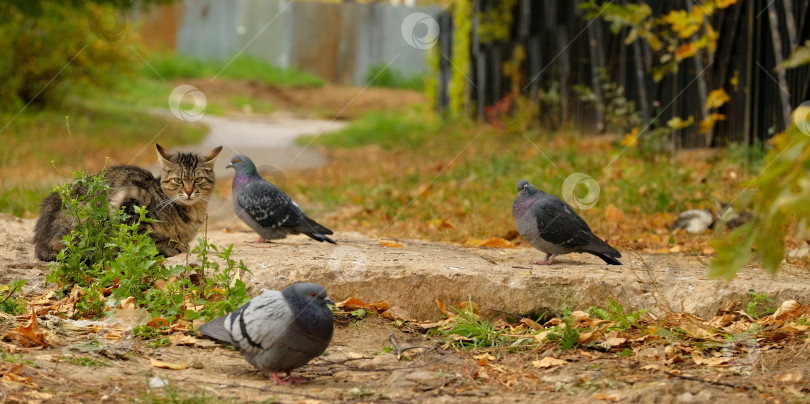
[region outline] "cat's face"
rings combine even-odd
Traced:
[[[202,155],[194,153],[184,153],[168,154],[161,146],[156,144],[156,148],[158,152],[158,158],[162,167],[161,186],[168,197],[183,205],[192,205],[202,200],[207,200],[213,190],[215,182],[214,171],[214,161],[223,148],[219,146],[206,155]]]

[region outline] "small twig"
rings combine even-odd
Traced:
[[[18,288],[19,287],[15,285],[9,292],[5,299],[4,298],[1,302],[0,300],[0,305],[1,305],[7,301],[13,294]]]
[[[745,386],[717,381],[715,381],[698,377],[680,374],[665,370],[662,370],[663,373],[673,377],[681,378],[686,380],[697,381],[709,384],[733,388],[741,388],[747,390],[751,388]]]
[[[412,345],[414,346],[401,347],[396,340],[394,333],[389,333],[389,340],[392,344],[396,352],[398,360],[401,359],[401,355],[406,351],[413,349],[428,349],[426,353],[436,349],[435,347],[424,346],[420,346]]]

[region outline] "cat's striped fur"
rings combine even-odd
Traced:
[[[208,202],[215,183],[213,164],[223,147],[217,147],[206,155],[191,153],[168,154],[161,146],[156,144],[160,164],[162,168],[159,179],[143,168],[127,165],[114,166],[104,171],[104,177],[109,187],[108,201],[113,209],[124,206],[127,213],[134,219],[134,206],[145,206],[149,212],[147,216],[157,221],[141,224],[141,230],[148,230],[160,253],[166,256],[172,256],[187,250],[187,246],[205,222]],[[34,244],[37,257],[44,261],[52,261],[64,246],[62,238],[73,229],[75,219],[62,212],[62,203],[58,194],[54,192],[47,196],[40,205],[40,216],[35,227]],[[83,191],[77,188],[74,193]]]

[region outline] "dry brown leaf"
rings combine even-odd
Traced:
[[[536,360],[532,362],[532,365],[537,368],[548,368],[565,365],[569,362],[551,357],[545,357],[540,360]]]
[[[36,311],[32,308],[29,322],[25,325],[19,326],[14,330],[26,339],[27,346],[31,346],[35,345],[40,346],[47,346],[44,335],[40,330],[36,318]]]
[[[626,338],[616,337],[606,338],[606,343],[607,343],[612,347],[618,347],[626,343],[627,339]]]
[[[174,370],[182,370],[187,368],[187,365],[183,363],[173,363],[160,361],[152,358],[149,358],[152,367],[169,369]]]
[[[390,307],[389,303],[385,301],[381,301],[379,302],[373,303],[369,305],[367,305],[367,308],[369,308],[373,309],[378,312],[382,312],[389,309]]]
[[[511,242],[502,238],[498,237],[490,237],[476,244],[480,247],[501,248],[515,248],[515,245]]]
[[[578,338],[578,343],[581,345],[587,344],[596,340],[600,338],[604,334],[608,327],[604,327],[597,329],[586,332],[580,332]]]
[[[538,343],[542,343],[546,341],[548,337],[552,330],[548,329],[548,330],[541,331],[540,333],[536,334],[533,336],[534,338]]]
[[[183,334],[173,334],[168,337],[173,346],[181,345],[188,346],[193,346],[197,342],[197,338]]]
[[[696,365],[700,365],[713,366],[725,366],[729,364],[734,361],[734,358],[730,356],[726,357],[718,357],[704,358],[697,352],[700,352],[696,350],[692,352],[692,358]]]
[[[450,319],[454,318],[454,315],[446,310],[446,305],[438,299],[439,298],[435,296],[434,301],[441,313],[442,313]]]
[[[784,321],[792,320],[798,317],[797,313],[801,311],[802,307],[796,300],[790,300],[783,302],[780,306],[770,317],[777,320]]]
[[[381,240],[377,239],[382,246],[394,248],[404,247],[404,245],[400,243],[393,241],[385,240]]]
[[[803,373],[800,371],[791,372],[785,373],[775,377],[775,381],[783,383],[792,383],[801,382],[803,379]]]
[[[120,308],[123,309],[134,309],[135,307],[135,298],[134,296],[130,296],[120,302]]]
[[[608,394],[608,395],[600,393],[595,393],[597,394],[594,394],[593,398],[598,400],[616,402],[620,401],[620,399],[619,395],[615,393],[613,394]]]
[[[153,319],[147,323],[148,326],[152,328],[157,328],[167,326],[169,325],[168,321],[162,318],[158,317]]]
[[[521,318],[520,323],[525,325],[529,328],[533,330],[542,330],[543,328],[542,326],[533,320],[532,320],[528,318]]]
[[[350,297],[345,300],[341,302],[336,303],[335,306],[337,308],[344,308],[350,310],[354,310],[366,307],[366,303],[362,300],[354,297]]]
[[[438,322],[425,323],[421,323],[420,322],[419,327],[423,329],[429,329],[438,328],[446,326],[450,324],[455,320],[449,318]]]

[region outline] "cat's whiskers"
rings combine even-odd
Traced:
[[[155,208],[154,211],[156,214],[161,212],[164,209],[175,202],[180,198],[175,196],[170,196],[163,200],[158,203]]]

